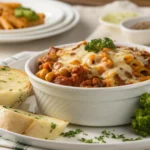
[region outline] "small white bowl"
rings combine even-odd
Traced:
[[[145,45],[150,45],[150,29],[144,29],[140,30],[132,29],[130,28],[137,23],[148,21],[150,21],[150,17],[148,16],[142,16],[144,17],[140,17],[132,19],[127,20],[123,22],[122,22],[120,26],[123,33],[127,38],[129,40],[133,42],[134,43]]]
[[[120,23],[125,20],[129,18],[132,18],[140,16],[140,14],[136,12],[126,11],[122,11],[118,12],[108,13],[104,15],[103,15],[99,18],[99,22],[104,25],[108,27],[119,29],[120,27]],[[109,16],[109,19],[111,16],[111,19],[118,21],[119,22],[113,22],[104,20]],[[112,15],[110,16],[108,15]],[[128,16],[125,16],[126,15]]]
[[[119,28],[119,24],[112,23],[107,21],[103,20],[103,17],[106,15],[102,16],[99,20],[99,23],[106,26],[107,27],[118,29]]]
[[[38,58],[46,54],[50,50],[47,50],[29,59],[26,64],[25,67],[26,72],[29,76],[31,83],[32,83],[37,100],[37,103],[40,109],[44,114],[61,119],[69,121],[71,123],[80,125],[91,126],[111,126],[122,125],[130,123],[133,112],[138,106],[139,102],[139,96],[145,92],[150,92],[150,80],[134,84],[116,87],[102,88],[87,88],[77,87],[65,86],[52,83],[46,81],[39,78],[34,75],[37,72],[38,68],[37,62]],[[150,52],[150,48],[138,45],[130,44],[122,44],[116,43],[116,45],[121,46],[137,47],[139,49],[144,49]],[[63,45],[58,47],[63,47],[72,46],[73,44],[69,45]]]

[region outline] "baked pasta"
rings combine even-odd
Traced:
[[[39,59],[38,66],[39,67],[36,76],[46,81],[62,85],[80,87],[111,87],[132,84],[150,79],[150,53],[146,51],[135,48],[118,46],[112,49],[107,47],[104,47],[100,50],[98,52],[90,51],[89,52],[85,50],[87,43],[86,41],[83,41],[71,47],[63,48],[50,47],[49,52],[44,56]]]

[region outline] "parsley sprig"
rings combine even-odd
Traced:
[[[98,38],[100,39],[94,39],[87,43],[86,47],[85,45],[85,50],[89,52],[93,52],[97,53],[98,52],[104,48],[106,48],[115,49],[116,47],[112,40],[110,38],[106,37],[103,39]]]

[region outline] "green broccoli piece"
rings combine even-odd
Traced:
[[[132,127],[135,133],[144,137],[148,136],[150,133],[150,94],[146,93],[145,93],[141,95],[140,100],[140,108],[134,111],[134,116],[132,118],[132,123],[131,121]]]
[[[116,47],[113,42],[110,38],[105,37],[104,39],[99,39],[101,38],[97,39],[90,40],[92,41],[88,43],[87,44],[85,47],[85,50],[89,52],[93,52],[97,53],[98,52],[104,48],[108,48],[115,49]]]
[[[150,94],[146,93],[145,93],[141,95],[140,100],[140,104],[142,108],[150,108]]]
[[[136,134],[140,135],[144,137],[148,136],[148,135],[150,132],[150,116],[137,116],[136,118],[132,120],[132,126]]]

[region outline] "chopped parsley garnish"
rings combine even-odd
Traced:
[[[142,140],[142,138],[140,137],[136,137],[138,138],[133,139],[135,138],[123,138],[122,141],[124,142],[129,141],[133,141]]]
[[[53,122],[51,122],[51,128],[54,129],[55,129],[57,125]]]
[[[0,82],[6,83],[8,81],[2,80],[0,80]]]
[[[42,118],[42,116],[36,116],[35,119],[37,119],[37,120]],[[27,115],[30,116],[30,114]]]
[[[122,134],[116,134],[110,131],[104,130],[101,132],[103,134],[99,136],[92,139],[90,138],[91,139],[87,139],[83,137],[82,136],[79,140],[78,138],[78,141],[86,143],[98,143],[100,142],[105,144],[106,142],[106,138],[120,139],[121,140],[124,142],[129,141],[135,141],[143,139],[141,137],[133,138],[128,138],[124,136],[126,135]],[[75,129],[77,130],[71,130],[67,132],[61,133],[61,136],[70,138],[73,137],[74,137],[78,134],[82,132],[84,134],[82,135],[87,135],[87,136],[89,135],[80,129]],[[114,129],[113,131],[115,131]]]
[[[4,67],[0,68],[0,71],[10,71],[10,70],[9,66],[2,66]]]
[[[106,143],[106,141],[104,139],[104,135],[97,137],[94,138],[97,139],[99,141],[103,142],[101,143]]]
[[[111,132],[109,131],[106,130],[102,131],[102,134],[106,136],[106,137],[110,136]]]
[[[142,140],[142,137],[138,137],[134,140]]]
[[[85,45],[85,50],[89,52],[93,52],[97,53],[98,52],[104,48],[106,48],[115,49],[116,47],[111,39],[107,37],[106,37],[103,39],[98,38],[100,39],[94,39],[87,43],[86,47]]]
[[[124,139],[125,138],[124,134],[118,135],[114,135],[116,134],[112,133],[112,138],[120,139]]]
[[[79,142],[90,143],[96,143],[92,141],[94,140],[92,139],[88,139],[82,138],[77,140],[81,141]]]
[[[71,130],[67,132],[62,133],[60,134],[64,137],[68,137],[68,138],[72,137],[76,137],[74,136],[84,131],[80,130],[82,129],[77,129],[74,131],[75,130]]]
[[[15,110],[13,111],[19,113],[19,111],[17,110]]]
[[[6,105],[2,106],[7,109],[11,107],[8,106],[4,106]]]
[[[88,135],[88,134],[84,132],[83,131],[83,135],[89,136]]]
[[[120,135],[114,133],[106,130],[105,130],[103,131],[102,132],[103,136],[107,137],[108,139],[110,137],[116,139],[122,139],[123,142],[130,141],[134,141],[143,139],[140,137],[138,137],[134,139],[135,138],[126,138],[124,134],[120,134]],[[101,135],[100,137],[102,138]]]

